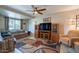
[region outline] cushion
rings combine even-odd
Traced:
[[[75,37],[79,37],[79,30],[70,30],[68,33],[68,35],[70,38]]]
[[[11,36],[9,32],[1,32],[1,35],[3,38],[7,36]]]

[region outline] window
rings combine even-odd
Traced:
[[[9,30],[20,30],[21,28],[21,20],[20,20],[9,18]]]
[[[76,24],[78,31],[79,29],[79,19],[77,19],[77,24]]]

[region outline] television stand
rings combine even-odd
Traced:
[[[51,32],[49,31],[40,31],[40,38],[47,39],[51,40],[51,37],[50,39],[51,35]]]
[[[51,25],[51,30],[40,30],[40,25],[38,24],[39,25],[35,25],[35,37],[37,38],[41,38],[46,40],[47,39],[52,41],[53,42],[58,43],[59,41],[59,24],[51,24],[50,27]]]

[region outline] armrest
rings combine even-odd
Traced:
[[[68,40],[69,39],[68,35],[60,35],[60,40],[63,39]]]
[[[61,35],[61,37],[68,37],[68,35]]]
[[[79,37],[72,37],[69,41],[69,46],[74,47],[74,42],[79,42]]]

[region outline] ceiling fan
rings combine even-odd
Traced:
[[[33,4],[32,7],[33,10],[27,10],[33,12],[33,15],[38,14],[39,14],[43,15],[43,11],[47,10],[45,9],[47,8],[42,8],[42,9],[38,7],[35,7]]]

